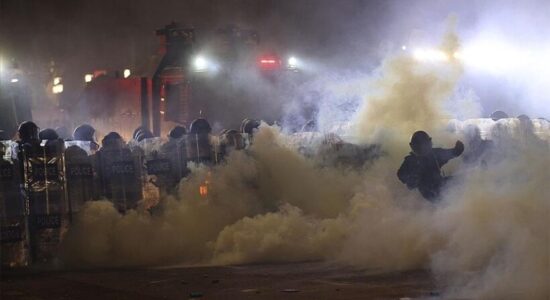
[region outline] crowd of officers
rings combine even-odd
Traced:
[[[136,129],[131,140],[127,142],[116,132],[107,133],[99,143],[95,138],[95,129],[87,123],[77,127],[70,138],[63,139],[61,130],[47,129],[39,130],[37,125],[29,121],[20,124],[16,141],[4,139],[0,144],[0,176],[1,256],[3,265],[24,265],[30,263],[45,262],[52,259],[61,237],[68,227],[74,214],[78,212],[87,201],[105,199],[111,201],[116,209],[122,213],[137,207],[147,190],[154,189],[159,199],[164,195],[174,192],[179,181],[189,174],[188,163],[216,164],[222,161],[229,152],[243,149],[250,144],[253,132],[260,124],[258,120],[244,119],[240,130],[224,130],[217,136],[212,135],[210,124],[204,119],[195,119],[188,128],[178,125],[170,131],[167,138],[155,138],[148,129],[140,127]]]
[[[76,128],[69,139],[62,130],[45,129],[41,130],[32,122],[23,122],[19,127],[16,142],[0,136],[0,188],[1,261],[3,265],[21,265],[49,261],[54,257],[61,238],[71,222],[74,214],[79,212],[87,201],[103,199],[108,199],[121,214],[140,205],[153,214],[162,206],[157,202],[166,195],[175,193],[178,183],[190,173],[188,167],[190,162],[212,165],[222,162],[228,153],[244,149],[251,144],[255,130],[260,126],[260,120],[244,119],[239,130],[225,130],[214,136],[207,120],[201,118],[192,122],[189,127],[175,126],[164,139],[156,137],[146,128],[140,127],[135,130],[131,140],[127,142],[116,132],[107,133],[98,144],[95,138],[96,132],[92,126],[84,124]],[[452,178],[442,173],[442,167],[449,161],[460,156],[465,165],[486,167],[487,163],[503,157],[502,149],[511,147],[500,142],[482,139],[479,128],[473,124],[461,129],[465,142],[457,141],[452,149],[433,148],[431,137],[425,131],[418,131],[413,134],[410,142],[411,152],[404,160],[397,173],[398,179],[410,189],[416,189],[428,201],[438,201],[443,188]],[[531,119],[518,117],[522,135],[532,139],[522,141],[541,143],[546,150],[549,144],[534,136]],[[371,161],[382,155],[377,146],[350,152],[353,157],[364,156],[360,162]],[[492,134],[494,138],[501,136],[502,129],[496,122]],[[145,205],[147,194],[155,194],[156,203]],[[344,143],[335,149],[345,149]],[[202,196],[202,188],[196,192]],[[315,131],[305,127],[306,132]]]

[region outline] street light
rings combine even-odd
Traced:
[[[124,78],[128,78],[131,74],[131,73],[130,69],[125,69],[123,72],[123,74]]]
[[[93,74],[85,74],[84,79],[86,83],[88,83],[92,81],[93,79]]]

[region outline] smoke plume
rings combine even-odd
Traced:
[[[178,263],[229,264],[323,260],[353,266],[359,269],[404,270],[423,268],[431,269],[449,296],[489,299],[546,299],[549,295],[549,251],[548,216],[550,212],[550,159],[548,143],[532,135],[528,139],[519,129],[501,132],[499,147],[494,156],[499,158],[486,167],[464,168],[458,159],[453,169],[454,179],[444,192],[442,201],[435,204],[425,202],[416,191],[409,191],[397,180],[395,172],[407,150],[410,134],[423,128],[434,136],[434,144],[449,148],[457,137],[444,132],[447,114],[441,107],[452,96],[461,73],[460,65],[431,66],[423,65],[407,57],[397,55],[386,59],[374,76],[366,81],[372,88],[354,119],[353,132],[364,142],[383,144],[384,155],[371,164],[352,169],[319,165],[316,159],[306,158],[288,144],[289,137],[278,128],[263,124],[248,151],[232,153],[224,164],[210,168],[195,166],[190,177],[180,183],[177,196],[163,199],[163,211],[154,215],[138,210],[121,216],[108,201],[88,202],[64,242],[64,260],[68,265],[85,266],[164,265]],[[199,185],[209,181],[209,192],[206,198],[199,196]],[[451,34],[447,40],[456,41]]]

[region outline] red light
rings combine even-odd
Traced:
[[[199,193],[201,197],[206,198],[208,195],[208,188],[207,181],[206,183],[199,186]]]
[[[272,59],[262,59],[261,58],[260,63],[265,64],[275,64],[276,62],[276,60]]]
[[[94,70],[93,74],[93,78],[95,78],[101,76],[107,75],[107,71],[105,70]]]
[[[267,70],[271,70],[279,68],[281,65],[280,59],[276,56],[272,55],[265,55],[259,58],[259,64],[262,69]]]

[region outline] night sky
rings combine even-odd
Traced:
[[[135,75],[151,76],[155,65],[154,56],[158,51],[158,41],[154,30],[174,21],[196,28],[199,34],[232,24],[260,32],[262,48],[305,53],[333,69],[343,70],[356,68],[370,73],[390,49],[398,48],[413,37],[439,38],[445,27],[445,21],[452,13],[458,17],[458,30],[460,35],[467,38],[484,29],[497,31],[512,38],[524,38],[528,41],[538,41],[548,34],[550,6],[545,0],[513,1],[491,1],[475,0],[467,1],[419,0],[410,1],[400,0],[207,0],[99,0],[95,1],[55,0],[0,0],[0,55],[6,60],[15,58],[26,73],[47,73],[51,61],[55,61],[57,72],[67,80],[82,81],[82,75],[96,69],[118,70],[130,67]],[[499,93],[508,81],[478,88],[482,98],[493,98],[493,103],[504,97],[519,97],[524,91],[512,91],[505,95]]]
[[[0,0],[0,52],[5,56],[14,57],[23,65],[35,69],[53,60],[62,68],[87,70],[100,68],[115,69],[133,65],[137,67],[155,53],[159,45],[153,31],[172,21],[177,21],[200,30],[211,30],[231,24],[260,31],[263,46],[273,48],[296,49],[332,60],[345,51],[347,57],[354,57],[362,53],[374,53],[387,42],[398,42],[416,28],[422,28],[430,17],[440,23],[446,16],[443,3],[439,1],[429,9],[423,5],[409,7],[405,15],[395,19],[395,14],[403,9],[402,1],[326,0],[306,0],[290,1],[268,0],[195,0],[180,1],[114,0],[84,1],[64,0]]]

